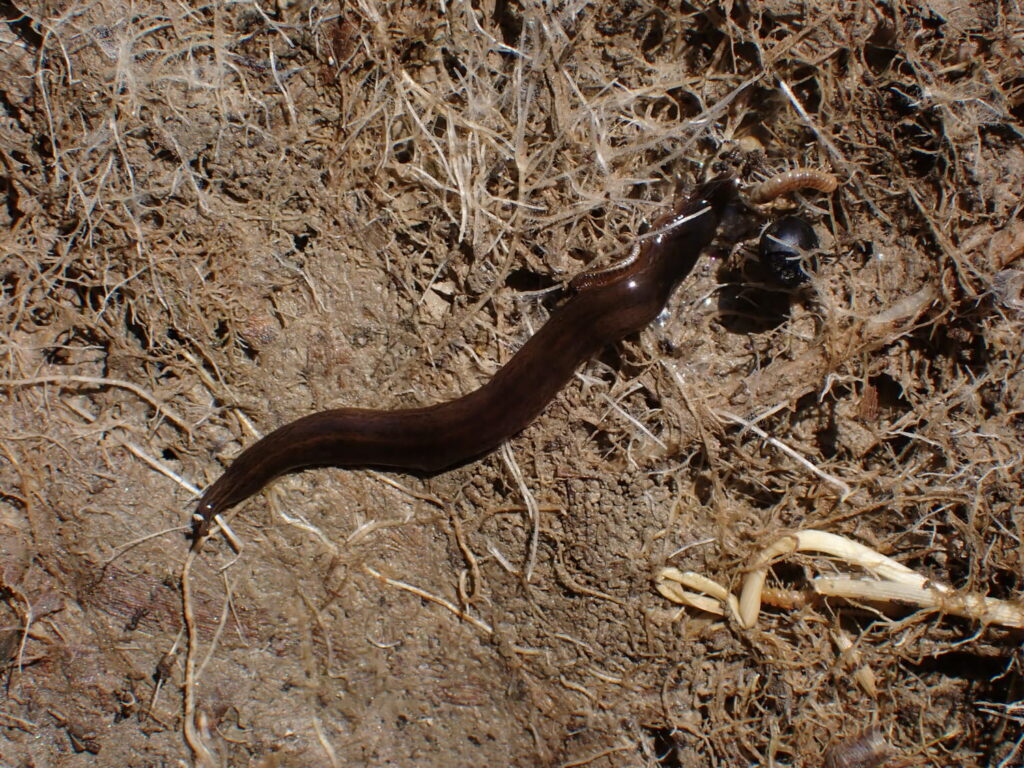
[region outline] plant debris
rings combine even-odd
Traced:
[[[1020,279],[1024,220],[1024,17],[1014,3],[797,4],[783,0],[703,6],[665,2],[421,4],[307,0],[218,4],[6,1],[0,37],[0,659],[6,696],[0,708],[0,752],[9,764],[72,764],[79,752],[104,765],[457,765],[664,766],[815,765],[879,724],[886,765],[1010,767],[1024,760],[1020,627],[970,608],[1022,605],[1024,334]],[[341,406],[404,407],[446,400],[477,388],[536,330],[575,274],[622,259],[676,195],[714,173],[735,173],[745,188],[800,167],[831,173],[836,189],[800,190],[736,214],[675,295],[668,318],[592,360],[535,423],[493,456],[433,477],[324,468],[288,476],[224,516],[234,534],[191,556],[186,537],[197,492],[260,435],[307,412]],[[808,594],[809,585],[866,577],[802,551],[756,561],[787,533],[813,530],[859,544],[916,576],[918,596],[935,604]],[[754,573],[774,602],[758,610],[756,626],[666,601],[650,584],[664,568],[698,574],[729,600]],[[757,257],[757,235],[779,215],[804,218],[818,237],[813,274],[795,290],[768,281]]]

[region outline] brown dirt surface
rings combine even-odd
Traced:
[[[1019,617],[1024,579],[1024,202],[1024,20],[1019,2],[800,3],[772,0],[714,6],[655,0],[585,3],[288,0],[223,3],[3,0],[0,30],[0,653],[0,766],[821,766],[971,766],[1024,766],[1022,625],[969,612],[984,595]],[[841,182],[834,194],[807,191],[737,213],[674,296],[668,318],[589,361],[534,424],[490,457],[432,477],[327,467],[289,475],[227,514],[241,554],[216,535],[192,558],[187,537],[196,494],[262,434],[305,413],[338,406],[393,408],[450,399],[482,385],[547,318],[574,273],[621,257],[676,195],[725,168],[748,185],[795,166],[830,170]],[[654,589],[665,566],[698,573],[737,593],[751,562],[783,533],[816,528],[859,542],[925,576],[931,608],[896,599],[822,597],[816,576],[876,578],[843,559],[802,551],[773,561],[758,624],[748,628],[729,611],[680,606]],[[805,217],[822,242],[812,280],[796,291],[774,288],[756,260],[760,227],[785,212]]]

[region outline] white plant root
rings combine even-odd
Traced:
[[[922,609],[1013,628],[1024,628],[1024,604],[996,599],[976,593],[957,591],[948,585],[933,581],[896,561],[864,545],[844,537],[818,530],[808,529],[783,536],[757,555],[744,579],[739,598],[717,583],[699,574],[668,567],[662,569],[655,575],[655,586],[662,595],[674,602],[721,616],[731,615],[743,629],[756,626],[769,565],[778,557],[798,551],[821,552],[868,571],[874,579],[839,576],[815,577],[810,584],[817,595],[839,597],[849,600],[911,605]]]

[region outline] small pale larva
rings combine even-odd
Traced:
[[[877,768],[891,756],[893,751],[880,728],[873,726],[833,746],[827,750],[824,756],[824,768]]]

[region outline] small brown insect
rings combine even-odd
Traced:
[[[892,754],[892,748],[885,738],[880,727],[872,726],[837,744],[828,749],[824,756],[824,768],[876,768],[886,761]]]
[[[864,386],[860,400],[857,409],[857,414],[862,421],[869,422],[873,422],[877,419],[879,407],[879,396],[878,389],[868,381]]]
[[[827,194],[833,192],[838,186],[838,179],[831,173],[817,169],[803,168],[797,168],[774,175],[767,180],[753,186],[748,193],[748,198],[752,203],[760,204],[769,202],[785,194],[801,189],[813,189]]]

